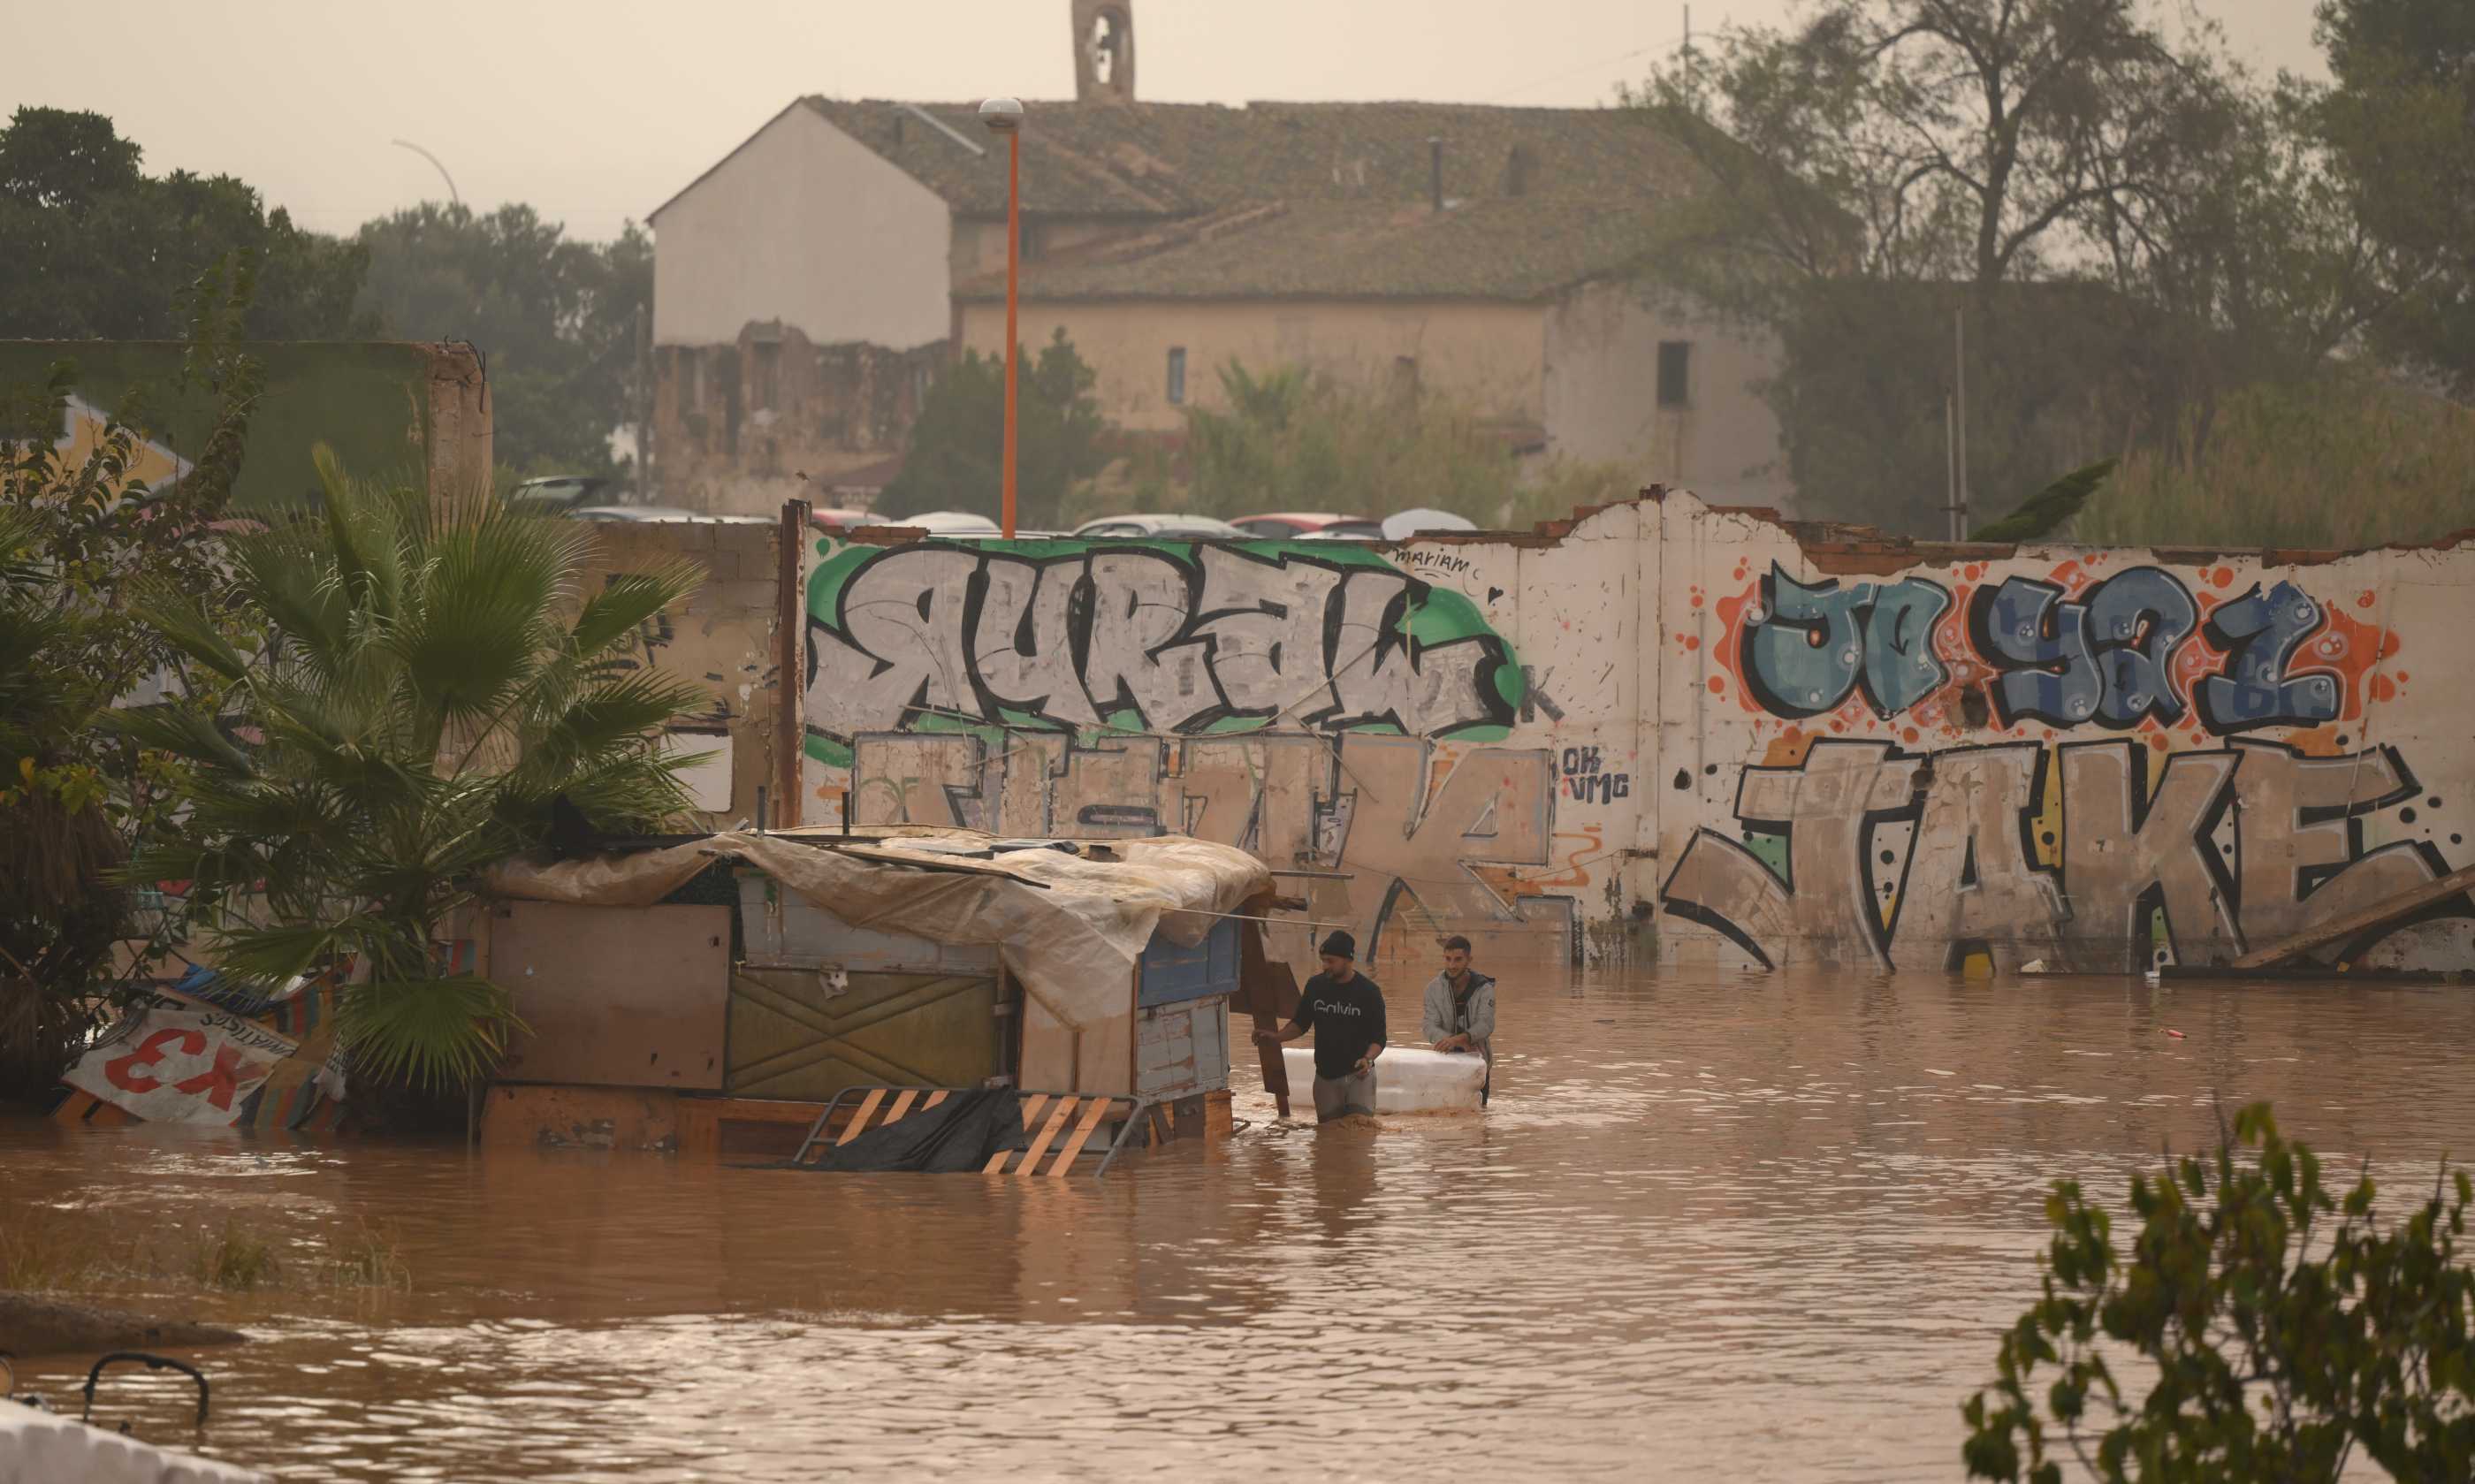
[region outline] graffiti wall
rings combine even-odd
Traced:
[[[2475,857],[2460,691],[2417,670],[2416,649],[2448,644],[2475,568],[2453,549],[2285,555],[1921,546],[1799,528],[1672,494],[1528,535],[1442,536],[1388,547],[1333,543],[815,543],[806,567],[805,819],[961,824],[1011,836],[1187,833],[1253,850],[1308,904],[1286,946],[1303,958],[1311,933],[1344,924],[1381,951],[1451,930],[1482,938],[1482,952],[1941,970],[2022,964],[2106,971],[2223,960],[2434,879]],[[2338,946],[2371,962],[2475,966],[2475,911],[2462,898],[2373,943]]]
[[[2103,972],[2223,961],[2443,875],[2468,860],[2463,703],[2416,672],[2415,649],[2448,643],[2475,567],[2450,550],[2393,550],[2333,558],[2082,549],[1801,545],[1775,524],[1669,501],[1667,519],[1696,530],[1666,545],[1659,696],[1668,787],[1662,799],[1660,910],[1679,954],[1923,969],[2023,963]],[[2475,964],[2465,900],[2367,948],[2376,961]]]
[[[1630,508],[1602,515],[1603,540],[1468,539],[1386,550],[1342,543],[926,543],[894,547],[818,541],[808,573],[807,819],[960,824],[1011,836],[1184,833],[1254,850],[1310,905],[1287,945],[1303,957],[1310,927],[1346,926],[1380,950],[1387,933],[1458,931],[1554,958],[1571,954],[1591,888],[1605,896],[1624,847],[1604,815],[1626,813],[1638,739],[1638,671],[1624,647],[1638,608],[1637,518]]]

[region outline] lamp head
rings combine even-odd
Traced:
[[[999,134],[1013,134],[1020,128],[1026,110],[1020,101],[1010,97],[995,97],[984,101],[978,110],[980,119],[992,132]]]

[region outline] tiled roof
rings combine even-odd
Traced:
[[[1048,298],[1365,295],[1532,298],[1635,262],[1649,240],[1655,211],[1691,180],[1684,153],[1635,110],[1524,109],[1420,103],[1200,105],[1030,103],[1023,134],[1022,206],[1027,216],[1110,216],[1154,223],[1136,240],[1024,265],[1025,292]],[[807,99],[805,105],[945,198],[961,215],[994,216],[1005,210],[1006,166],[1001,142],[978,124],[974,105]],[[1431,207],[1431,139],[1443,141],[1443,213]],[[994,291],[973,282],[962,294]]]
[[[1348,297],[1538,299],[1583,281],[1634,268],[1653,244],[1658,211],[1654,203],[1497,199],[1463,202],[1438,214],[1426,204],[1316,202],[1293,208],[1283,203],[1220,233],[1160,242],[1149,251],[1104,250],[1083,258],[1070,254],[1022,266],[1022,294],[1030,300]],[[978,277],[956,286],[962,300],[1002,299],[1002,272]]]

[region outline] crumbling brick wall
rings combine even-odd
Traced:
[[[793,497],[829,504],[822,495],[838,474],[898,453],[948,347],[942,341],[906,351],[864,343],[814,346],[799,328],[777,322],[749,322],[731,345],[662,347],[656,353],[654,466],[661,502],[721,513],[769,513]]]

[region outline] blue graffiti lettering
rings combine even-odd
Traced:
[[[1861,685],[1868,703],[1884,718],[1898,714],[1939,688],[1949,675],[1932,649],[1933,625],[1951,602],[1947,592],[1924,579],[1908,578],[1883,588],[1865,581],[1844,591],[1834,579],[1807,586],[1775,564],[1760,585],[1760,612],[1747,620],[1739,654],[1746,682],[1757,701],[1775,715],[1802,718],[1836,710]]]
[[[2074,726],[2093,718],[2103,695],[2103,679],[2089,654],[2082,605],[2060,601],[2064,590],[2049,582],[2013,576],[1992,590],[1981,590],[1973,606],[1972,623],[1976,650],[2006,669],[1989,689],[2003,725],[2024,718],[2058,726]]]
[[[2129,568],[2097,586],[2088,596],[2086,620],[2091,648],[2097,661],[2104,690],[2097,712],[2101,722],[2112,727],[2132,727],[2152,716],[2169,726],[2182,718],[2188,707],[2173,692],[2170,665],[2175,651],[2197,626],[2197,607],[2185,586],[2160,568]]]
[[[2324,626],[2326,616],[2318,603],[2291,581],[2281,580],[2265,595],[2257,583],[2244,595],[2213,610],[2205,631],[2211,644],[2231,653],[2224,673],[2203,680],[2196,699],[2202,718],[2214,732],[2234,733],[2271,725],[2315,724],[2338,718],[2340,698],[2339,677],[2324,671],[2290,675],[2288,666],[2306,640]]]
[[[2160,568],[2129,569],[2091,590],[2083,602],[2063,601],[2063,589],[2049,582],[2015,577],[1980,594],[1973,606],[1971,631],[1978,651],[2004,669],[1991,689],[1999,718],[2005,726],[2025,718],[2064,728],[2093,720],[2115,730],[2135,726],[2151,717],[2169,724],[2181,718],[2187,708],[2172,687],[2171,660],[2197,623],[2197,608],[2184,585]]]
[[[1911,578],[1885,587],[1865,622],[1865,646],[1862,683],[1875,709],[1883,717],[1896,716],[1940,688],[1949,673],[1935,654],[1932,636],[1936,622],[1950,606],[1949,594],[1930,582]]]

